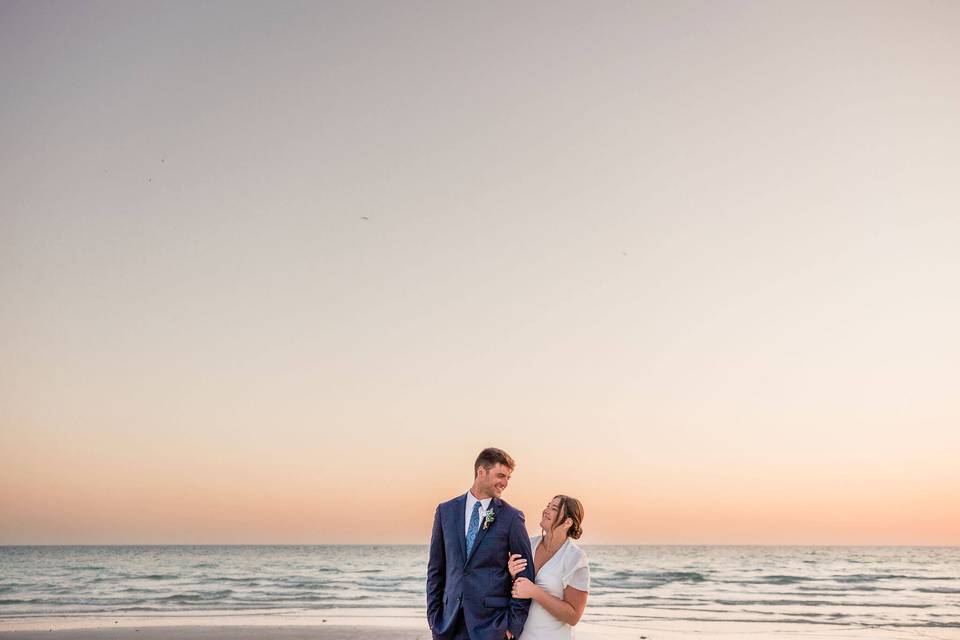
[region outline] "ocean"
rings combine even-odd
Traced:
[[[427,547],[397,545],[339,546],[0,546],[0,629],[6,621],[67,616],[111,616],[202,615],[217,618],[238,614],[271,616],[361,609],[366,616],[389,610],[413,618],[423,617]],[[584,621],[640,629],[660,621],[687,621],[695,623],[769,623],[773,625],[830,625],[830,629],[960,629],[960,548],[709,546],[584,546],[590,561],[592,584]]]

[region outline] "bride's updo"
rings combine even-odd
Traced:
[[[567,532],[567,536],[575,540],[579,539],[583,532],[582,527],[582,523],[584,515],[584,509],[582,503],[575,498],[564,495],[557,495],[554,499],[560,499],[560,509],[553,528],[564,522],[568,518],[572,519],[572,524]]]

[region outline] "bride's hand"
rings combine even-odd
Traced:
[[[513,598],[524,599],[532,598],[537,587],[535,583],[524,577],[520,577],[513,583],[512,596]]]
[[[508,568],[510,575],[514,578],[526,568],[528,562],[519,554],[508,554]]]

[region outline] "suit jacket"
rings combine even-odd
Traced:
[[[534,581],[533,559],[523,513],[496,497],[490,502],[495,516],[494,522],[484,529],[482,520],[470,557],[466,556],[465,521],[466,494],[437,506],[432,532],[427,573],[427,616],[434,640],[446,640],[453,631],[458,612],[462,609],[470,640],[502,640],[508,628],[516,639],[520,636],[529,611],[530,600],[511,598],[512,580],[507,567],[508,553],[519,553],[529,561],[522,575]]]

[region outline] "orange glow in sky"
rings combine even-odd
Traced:
[[[960,544],[960,250],[960,82],[959,3],[793,4],[750,2],[509,7],[509,21],[494,7],[367,5],[316,3],[301,7],[185,5],[23,3],[4,8],[0,34],[0,194],[0,544],[93,543],[427,543],[434,505],[468,489],[474,456],[485,446],[502,446],[520,463],[504,498],[527,512],[532,534],[543,503],[558,492],[578,496],[586,506],[584,543]]]

